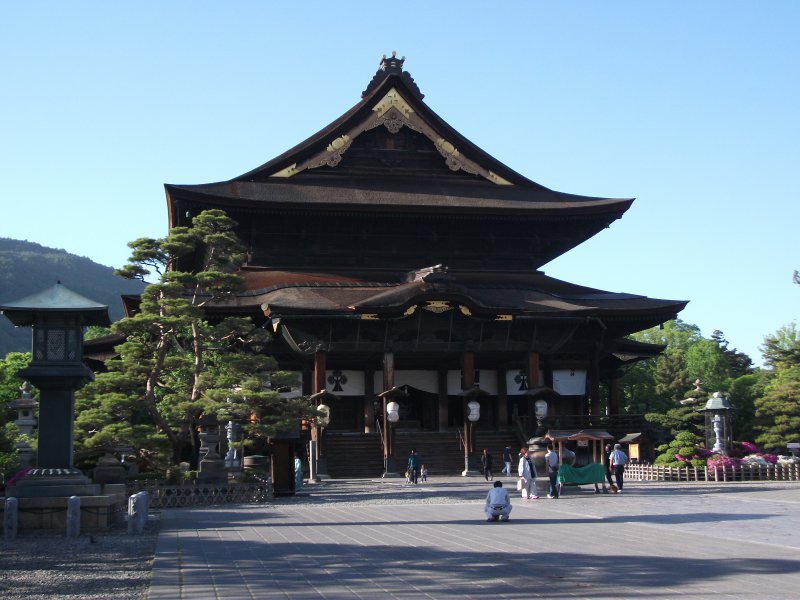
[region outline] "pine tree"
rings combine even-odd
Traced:
[[[117,273],[128,278],[156,278],[141,294],[138,312],[113,324],[112,331],[126,338],[117,348],[118,356],[105,364],[107,369],[80,393],[76,422],[76,455],[90,460],[103,452],[129,446],[142,457],[161,466],[183,460],[197,462],[197,431],[202,415],[214,416],[222,420],[247,420],[251,437],[271,434],[313,411],[305,399],[283,400],[276,390],[291,384],[291,374],[278,371],[275,361],[267,352],[271,337],[267,331],[254,325],[249,318],[232,317],[213,319],[208,306],[223,304],[244,286],[237,269],[242,261],[243,246],[234,232],[235,223],[220,210],[207,210],[195,217],[190,227],[175,227],[162,239],[142,238],[131,242],[131,260]],[[185,270],[187,265],[198,265],[194,270]]]

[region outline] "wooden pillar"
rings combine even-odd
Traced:
[[[528,352],[528,376],[529,388],[532,388],[541,385],[539,378],[540,365],[539,364],[539,354],[536,352]]]
[[[313,393],[317,393],[326,389],[326,353],[322,351],[319,351],[314,354],[314,371],[313,375],[314,383]]]
[[[589,377],[589,413],[592,417],[596,417],[600,415],[600,392],[599,369],[598,359],[596,355],[590,358]]]
[[[373,433],[375,430],[375,421],[376,417],[375,410],[374,371],[370,369],[364,371],[364,394],[363,405],[364,433]]]
[[[529,391],[542,384],[539,379],[539,353],[530,351],[527,358],[527,367],[528,383]],[[533,399],[528,393],[527,398],[527,413],[529,421],[533,425],[535,417],[534,403]]]
[[[497,371],[497,380],[498,384],[497,397],[497,425],[501,427],[506,427],[510,425],[508,410],[506,379],[506,368],[503,364]]]
[[[449,420],[449,402],[447,384],[447,369],[440,369],[437,374],[438,382],[438,431],[444,431],[448,428]]]
[[[394,385],[394,375],[395,371],[394,362],[394,356],[392,352],[384,352],[383,367],[383,391],[391,389]]]
[[[384,439],[384,457],[386,462],[392,457],[393,451],[393,446],[391,436],[391,427],[387,417],[387,401],[386,396],[383,396],[383,417]],[[390,389],[394,386],[394,355],[390,352],[385,352],[383,360],[383,390],[384,392]]]
[[[314,354],[313,379],[313,393],[317,393],[326,389],[326,352],[319,351]],[[324,455],[324,451],[322,445],[321,433],[320,429],[315,423],[311,429],[311,438],[316,442],[317,458],[318,461]],[[318,400],[317,405],[321,404],[323,400]]]
[[[302,376],[301,391],[303,395],[309,396],[317,391],[313,389],[314,385],[313,376],[313,365],[309,365],[307,362],[303,364],[302,371]]]
[[[463,353],[462,360],[462,392],[473,388],[474,384],[474,352],[468,351]],[[462,408],[463,412],[465,449],[465,454],[472,451],[472,442],[470,438],[470,423],[467,417],[467,398],[463,395]]]
[[[619,372],[614,372],[609,379],[608,386],[609,384],[609,405],[608,409],[609,415],[620,415],[620,408],[619,404],[620,400],[619,394],[620,390],[619,385]]]

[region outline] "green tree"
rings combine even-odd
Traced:
[[[774,451],[784,451],[787,442],[798,441],[800,429],[800,335],[794,322],[781,328],[773,334],[766,336],[761,349],[765,362],[771,369],[764,373],[767,381],[763,395],[755,400],[756,429],[759,433],[755,441],[766,449]]]
[[[798,330],[796,321],[782,327],[776,333],[765,336],[764,341],[761,347],[762,355],[766,364],[771,367],[778,368],[800,364],[800,333]]]
[[[732,416],[732,429],[736,440],[743,441],[752,441],[756,440],[755,421],[756,400],[764,393],[764,379],[760,372],[740,376],[730,382],[728,398],[734,409]]]
[[[766,450],[777,452],[785,451],[787,442],[796,442],[800,440],[800,366],[790,366],[778,370],[767,385],[763,394],[755,403],[756,428],[759,433],[756,439],[757,444]]]
[[[740,352],[735,348],[729,348],[729,343],[723,332],[719,330],[715,330],[711,335],[711,339],[718,345],[729,365],[732,374],[736,377],[746,375],[753,373],[753,361],[747,354]]]
[[[685,393],[684,398],[675,403],[673,407],[664,412],[654,413],[648,413],[644,416],[648,421],[671,432],[674,437],[679,432],[686,432],[696,435],[702,436],[704,429],[704,419],[702,413],[697,411],[704,406],[709,394],[700,387],[699,381],[695,388]]]
[[[713,340],[700,339],[696,341],[685,351],[684,360],[686,367],[686,372],[690,381],[700,380],[705,388],[711,392],[720,391],[726,391],[733,374],[730,364],[720,346]]]
[[[17,375],[18,371],[27,366],[31,358],[30,353],[11,352],[6,355],[4,359],[0,359],[0,472],[7,473],[14,471],[18,464],[18,459],[15,445],[18,439],[19,432],[14,422],[18,413],[10,408],[10,403],[20,396],[20,387],[23,382]]]
[[[314,412],[305,399],[285,401],[275,391],[289,383],[290,374],[278,371],[274,360],[267,352],[271,334],[244,318],[214,318],[213,307],[225,303],[243,284],[237,269],[242,261],[242,246],[234,231],[235,223],[220,210],[209,210],[194,217],[191,227],[175,227],[162,239],[142,238],[131,242],[132,258],[117,274],[130,278],[156,278],[141,294],[138,312],[113,324],[112,331],[125,339],[117,348],[118,357],[106,362],[107,370],[81,392],[76,428],[76,456],[88,461],[105,451],[128,446],[158,465],[185,460],[196,461],[198,449],[196,435],[201,416],[212,415],[225,419],[248,419],[251,436],[265,435],[287,426],[291,421]],[[188,265],[198,265],[192,270],[185,270]]]

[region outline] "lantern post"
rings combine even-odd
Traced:
[[[74,392],[94,378],[90,369],[83,364],[83,329],[90,325],[110,326],[107,306],[96,303],[73,292],[58,282],[55,286],[20,300],[0,305],[0,311],[16,326],[32,326],[32,358],[29,366],[19,371],[18,375],[39,389],[39,402],[37,467],[15,486],[14,495],[19,497],[30,496],[93,495],[98,493],[99,486],[94,486],[73,464]]]

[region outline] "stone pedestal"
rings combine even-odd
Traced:
[[[465,456],[465,468],[461,475],[466,477],[481,476],[484,474],[478,469],[476,462],[477,462],[473,453],[471,453],[467,456]]]
[[[27,473],[25,477],[7,488],[5,493],[6,497],[27,498],[65,497],[74,496],[95,496],[101,494],[101,486],[94,483],[79,470],[75,468],[34,468]]]
[[[203,457],[200,461],[197,481],[204,483],[223,483],[227,481],[227,474],[224,461],[217,452],[216,448],[219,441],[219,435],[216,428],[210,428],[200,434],[201,449],[199,454]]]
[[[69,497],[43,497],[39,498],[18,498],[18,531],[66,532],[67,526],[67,510]],[[91,496],[83,496],[79,499],[81,504],[80,519],[80,532],[86,532],[107,530],[114,524],[124,521],[126,503],[125,494]]]
[[[99,460],[97,465],[94,470],[93,479],[94,483],[101,484],[124,484],[127,479],[127,471],[120,461],[110,454],[107,454]]]

